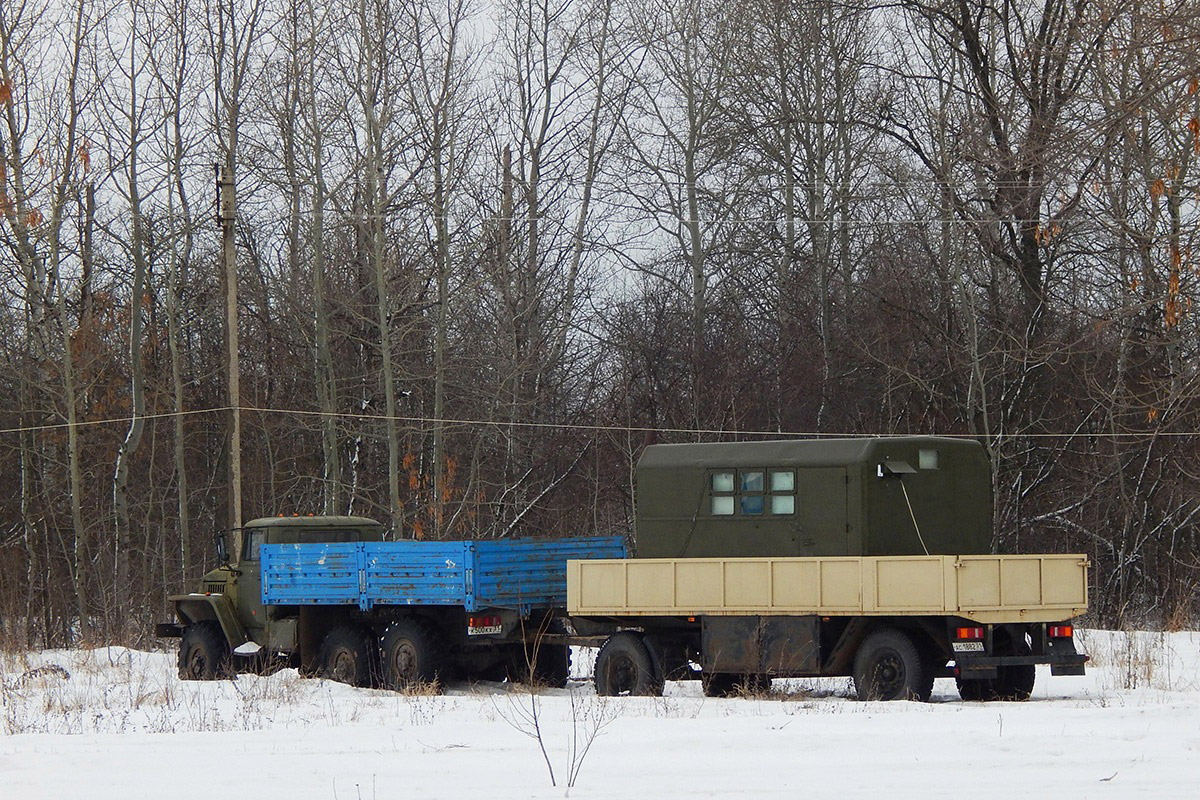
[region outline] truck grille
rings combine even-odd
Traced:
[[[225,593],[226,583],[223,581],[206,581],[203,585],[203,593],[221,594]]]

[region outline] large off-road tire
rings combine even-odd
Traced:
[[[1031,695],[1035,684],[1036,670],[1035,665],[1009,665],[997,667],[998,676],[994,679],[977,679],[965,680],[961,678],[956,679],[960,696],[964,701],[983,702],[999,700],[1014,701],[1026,701]]]
[[[965,679],[961,677],[956,677],[956,685],[961,699],[968,702],[985,702],[997,699],[997,694],[995,686],[996,682],[994,679]]]
[[[885,628],[868,635],[859,646],[855,659],[853,676],[858,698],[864,700],[912,700],[927,701],[932,691],[933,674],[928,665],[928,660],[922,657],[920,651],[909,635],[900,630]]]
[[[770,690],[771,684],[770,675],[758,674],[720,673],[705,673],[701,679],[705,695],[711,697],[726,697],[744,695],[755,695],[764,694]]]
[[[186,680],[213,680],[226,677],[231,673],[231,652],[223,632],[218,623],[214,621],[200,621],[187,626],[180,643],[178,666],[180,678]]]
[[[1013,701],[1024,701],[1029,699],[1035,686],[1036,668],[1032,663],[1027,665],[1008,665],[999,668],[995,688],[999,699]],[[1020,656],[1031,655],[1032,649],[1022,632],[1013,638],[1008,647],[1008,654]]]
[[[318,656],[318,673],[320,677],[359,687],[371,685],[375,666],[376,650],[374,640],[367,630],[357,626],[343,625],[331,629],[324,638]]]
[[[1026,701],[1031,695],[1035,684],[1036,670],[1035,665],[1005,665],[997,668],[997,677],[993,679],[971,680],[956,679],[960,696],[964,701]],[[998,644],[997,653],[1004,656],[1017,655],[1028,655],[1032,652],[1028,643],[1022,637],[1012,641],[1002,641]]]
[[[421,686],[432,687],[439,686],[447,667],[445,644],[434,628],[423,620],[409,619],[395,622],[385,634],[382,647],[383,665],[382,673],[385,685],[393,690],[408,691]]]
[[[570,669],[570,648],[566,645],[538,643],[526,645],[517,645],[513,650],[513,661],[508,674],[509,679],[515,682],[526,683],[554,688],[566,688],[569,679]]]
[[[1000,699],[1014,701],[1024,701],[1029,699],[1034,687],[1036,675],[1036,669],[1034,665],[1011,665],[1000,668],[996,688],[996,692]]]
[[[620,632],[609,637],[600,650],[595,665],[595,685],[597,694],[601,696],[661,696],[663,687],[663,679],[658,673],[652,657],[641,636],[632,632]]]

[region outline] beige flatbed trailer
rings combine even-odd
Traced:
[[[568,561],[568,613],[583,616],[682,616],[755,614],[778,615],[872,616],[953,615],[982,623],[1052,622],[1081,616],[1087,609],[1087,557],[1080,555],[971,555],[959,556],[694,559],[634,559]]]
[[[656,694],[667,678],[699,677],[710,694],[727,694],[740,684],[745,689],[761,688],[774,676],[853,675],[860,697],[927,699],[935,677],[955,677],[964,699],[1025,699],[1032,690],[1035,664],[1050,664],[1053,674],[1081,674],[1087,657],[1074,649],[1072,621],[1088,609],[1086,556],[1038,554],[758,558],[633,559],[568,562],[568,615],[580,625],[601,623],[625,629],[607,639],[596,664],[597,690],[603,694]]]

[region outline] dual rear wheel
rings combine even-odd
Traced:
[[[895,629],[881,629],[867,636],[860,646],[854,662],[854,680],[859,699],[876,700],[909,699],[927,701],[931,694],[935,673],[946,663],[940,658],[925,654],[909,634]],[[1029,665],[1000,665],[995,679],[955,679],[962,700],[974,701],[1009,700],[1022,701],[1030,698],[1035,682],[1035,666]],[[1002,655],[1028,655],[1031,651],[1026,641],[1002,644],[997,651]]]
[[[326,634],[317,657],[318,674],[322,677],[359,687],[380,684],[388,688],[404,691],[423,685],[434,685],[438,680],[443,668],[444,650],[440,639],[429,625],[420,620],[400,620],[388,629],[379,643],[365,627],[350,625],[335,626]]]
[[[368,686],[372,684],[375,671],[375,647],[372,637],[365,629],[355,626],[338,626],[329,631],[322,643],[318,656],[318,674],[322,677],[355,686]]]
[[[418,618],[398,621],[388,629],[383,638],[381,648],[383,666],[382,677],[385,686],[392,689],[404,691],[423,686],[433,686],[437,685],[446,666],[446,655],[443,642],[431,625]]]
[[[443,638],[431,623],[418,618],[397,621],[388,628],[378,646],[366,628],[355,626],[337,626],[327,634],[318,657],[318,669],[321,676],[356,686],[380,685],[399,691],[410,691],[419,687],[435,686],[445,681],[452,664]],[[543,643],[535,647],[513,646],[507,660],[499,665],[511,680],[530,681],[560,689],[568,683],[570,660],[568,646]]]
[[[1022,665],[1006,665],[998,667],[996,677],[992,679],[970,679],[956,678],[957,687],[961,698],[966,701],[1026,701],[1031,695],[1035,684],[1036,668],[1031,663]],[[1022,637],[1013,637],[997,643],[996,651],[1001,655],[1022,656],[1029,655],[1032,651],[1028,642]]]

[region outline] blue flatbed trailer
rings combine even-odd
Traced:
[[[569,672],[569,646],[574,636],[566,621],[568,560],[625,558],[626,548],[622,537],[577,537],[573,538],[459,541],[336,541],[262,544],[259,549],[262,617],[268,642],[278,633],[283,646],[270,648],[290,653],[301,668],[360,685],[376,683],[399,688],[419,683],[460,679],[527,679],[565,687]]]
[[[622,536],[511,540],[347,542],[270,544],[261,547],[261,593],[264,606],[356,606],[365,613],[379,606],[451,606],[474,612],[489,609],[511,609],[523,617],[535,609],[566,608],[566,564],[567,560],[625,558],[627,553]]]

